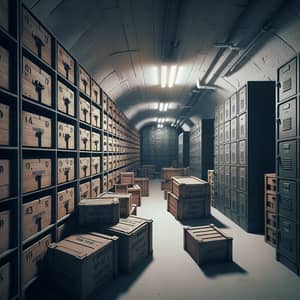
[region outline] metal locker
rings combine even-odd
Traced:
[[[214,130],[215,134],[214,132],[215,139],[215,143],[218,143],[219,135],[219,128],[217,127],[215,127],[215,132]]]
[[[224,188],[225,184],[225,168],[224,166],[220,166],[219,169],[219,175],[221,188]]]
[[[225,166],[225,188],[229,189],[230,187],[230,178],[231,180],[230,175],[230,166]]]
[[[290,101],[282,104],[278,106],[278,138],[280,139],[284,138],[293,137],[297,135],[297,114],[296,99],[294,99]]]
[[[219,106],[219,123],[220,125],[224,123],[225,118],[224,114],[225,116],[225,108],[224,104],[223,104]]]
[[[238,197],[237,192],[232,190],[231,193],[231,211],[236,214],[238,213]]]
[[[278,215],[286,217],[292,219],[296,221],[299,217],[299,204],[297,200],[297,187],[296,182],[289,181],[285,180],[279,180],[278,183],[277,201],[278,211]]]
[[[231,164],[237,164],[237,143],[235,142],[236,143],[231,143],[231,149],[230,153],[231,159]]]
[[[281,177],[296,178],[297,174],[297,147],[296,140],[294,140],[290,141],[280,142],[278,146],[279,147],[278,152],[279,153],[278,160],[278,173],[279,177]]]
[[[297,82],[296,78],[297,64],[297,58],[294,58],[289,62],[281,67],[278,71],[278,87],[279,103],[283,100],[296,94],[297,90]]]
[[[243,114],[239,116],[238,121],[238,135],[239,139],[243,139],[247,138],[247,115],[245,114]]]
[[[237,167],[231,167],[230,173],[231,175],[231,189],[237,189]]]
[[[216,108],[215,113],[215,119],[214,124],[216,128],[219,124],[219,112],[218,108]]]
[[[220,125],[219,130],[219,143],[224,143],[225,139],[224,126],[225,125]]]
[[[226,122],[230,120],[230,98],[228,98],[225,102],[225,114],[224,121]]]
[[[240,114],[245,112],[247,108],[247,93],[246,86],[242,88],[239,92],[239,98],[238,96],[239,106],[238,104],[239,112]]]
[[[231,114],[231,118],[232,118],[236,117],[237,113],[237,95],[236,93],[232,95],[230,99],[231,109],[230,108]]]
[[[247,218],[248,212],[247,195],[244,193],[239,193],[238,196],[238,206],[239,220],[240,224],[242,227],[247,228],[248,224]]]
[[[224,147],[225,148],[223,144],[221,145],[219,145],[219,163],[223,164],[225,161],[225,151]]]
[[[238,182],[238,189],[245,192],[247,191],[247,172],[246,167],[239,167]]]
[[[230,122],[226,122],[228,123],[225,123],[225,141],[226,143],[230,142]]]
[[[226,164],[230,164],[230,148],[231,144],[225,144],[225,159],[224,163]]]
[[[231,207],[231,202],[230,189],[227,189],[226,187],[225,192],[225,196],[224,198],[225,202],[224,204],[225,208],[230,209]]]
[[[286,219],[282,217],[278,217],[278,222],[279,224],[278,229],[277,248],[280,253],[289,258],[295,261],[297,256],[297,227],[296,223],[293,222]]]
[[[218,163],[219,161],[219,146],[217,145],[215,145],[215,163]]]
[[[231,141],[235,141],[237,137],[237,119],[235,118],[231,120],[230,130],[231,134],[230,135]]]
[[[239,164],[245,165],[246,163],[247,165],[247,141],[245,140],[241,141],[239,141],[238,144],[238,158]]]

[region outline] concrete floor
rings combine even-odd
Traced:
[[[218,211],[212,209],[212,218],[190,223],[185,225],[203,225],[213,223],[221,228],[229,235],[233,237],[233,257],[234,263],[211,265],[201,269],[183,249],[183,225],[167,212],[167,203],[163,198],[163,193],[160,189],[160,180],[153,180],[150,184],[150,197],[142,198],[142,206],[138,208],[138,216],[149,218],[153,218],[153,259],[147,261],[129,276],[122,275],[102,290],[94,299],[143,300],[197,300],[201,299],[210,300],[220,299],[225,300],[251,300],[256,299],[269,300],[300,300],[300,278],[275,260],[275,249],[264,242],[263,236],[246,233]],[[63,299],[56,296],[50,299]]]

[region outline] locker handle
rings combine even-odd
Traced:
[[[282,87],[280,82],[277,82],[276,86],[278,87],[276,88],[281,88]]]
[[[69,214],[69,201],[66,201],[64,205],[65,211],[66,209],[66,214]]]
[[[39,216],[35,219],[35,223],[36,223],[38,227],[38,231],[41,231],[42,229],[42,224],[41,220],[42,222],[42,218],[43,217]]]
[[[38,36],[33,32],[32,31],[32,35],[35,41],[35,43],[38,49],[38,56],[41,57],[42,55],[42,47],[46,46],[45,45],[41,38]]]
[[[36,131],[35,136],[36,136],[38,140],[38,144],[40,148],[42,145],[41,146],[42,142],[42,139],[43,131],[44,130],[40,129]]]
[[[88,83],[87,80],[86,81],[83,77],[83,79],[81,79],[84,86],[84,91],[86,94],[87,86]]]
[[[42,176],[41,175],[37,175],[35,178],[36,182],[37,180],[38,185],[38,189],[41,189],[41,184]]]
[[[64,171],[64,174],[66,178],[66,181],[69,181],[69,173],[70,169],[68,169]]]
[[[65,70],[67,79],[69,79],[69,71],[71,68],[69,64],[67,62],[63,61],[63,65]]]
[[[83,166],[84,176],[86,177],[87,166]]]
[[[36,91],[40,92],[44,89],[45,89],[44,85],[38,80],[32,80],[32,82],[36,89]]]

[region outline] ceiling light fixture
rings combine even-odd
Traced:
[[[164,88],[166,87],[167,83],[167,67],[166,65],[162,65],[161,68],[161,87]]]
[[[166,103],[164,105],[164,111],[167,111],[168,109],[168,105],[170,104]]]
[[[166,65],[162,65],[161,68],[161,87],[164,88],[168,85],[168,88],[172,88],[177,81],[179,72],[177,72],[177,65],[171,65],[168,69],[168,66]]]
[[[172,65],[170,69],[168,84],[168,87],[171,88],[173,87],[175,81],[177,68],[177,65]]]
[[[164,103],[162,102],[160,102],[159,107],[159,111],[163,111],[164,109]]]

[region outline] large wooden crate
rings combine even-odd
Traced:
[[[211,225],[195,227],[188,227],[184,228],[184,248],[191,256],[196,262],[199,266],[209,263],[232,261],[232,238],[226,235],[215,226],[212,223]]]
[[[209,196],[200,197],[196,198],[186,198],[180,199],[172,193],[168,192],[167,200],[168,202],[167,206],[167,210],[178,220],[193,219],[206,217],[210,217],[210,200]]]
[[[62,75],[65,78],[74,84],[75,82],[75,61],[59,43],[57,46],[57,69],[58,73]]]
[[[189,197],[187,198],[199,197],[210,196],[210,188],[209,183],[205,181],[193,176],[188,177],[184,177],[174,176],[176,177],[172,177],[172,193],[178,197],[179,198],[184,198]]]
[[[99,225],[108,224],[114,224],[118,222],[120,217],[120,204],[118,198],[107,198],[101,197],[103,198],[89,198],[81,200],[78,205],[79,213],[79,222],[81,226]]]
[[[61,82],[58,79],[57,84],[57,109],[62,112],[72,116],[74,116],[75,112],[75,100],[74,91],[69,88]]]
[[[172,191],[172,180],[164,180],[166,181],[162,181],[161,184],[161,190],[166,191]]]
[[[128,191],[128,185],[126,184],[115,184],[114,186],[116,194],[117,193],[126,193],[127,195]]]
[[[141,177],[135,177],[135,184],[139,185],[141,188],[141,196],[147,196],[145,197],[149,196],[149,178]]]
[[[150,255],[152,255],[152,220],[140,218],[135,216],[131,216],[125,219],[120,219],[119,223],[113,226],[106,229],[105,230],[106,233],[115,235],[119,237],[119,266],[121,271],[127,273],[131,272],[138,265],[145,259]]]
[[[133,184],[133,187],[128,188],[128,194],[129,192],[132,196],[132,204],[136,204],[137,206],[141,206],[141,190],[140,186],[139,186],[135,184],[134,186]]]
[[[97,233],[73,235],[57,243],[52,243],[49,247],[48,255],[49,259],[50,274],[56,286],[73,299],[87,299],[99,288],[116,277],[118,270],[118,238],[115,236],[108,236]]]
[[[121,180],[121,184],[133,185],[134,183],[134,172],[121,172],[120,175]]]
[[[174,176],[188,176],[189,174],[189,169],[187,168],[162,168],[161,170],[162,178],[165,180],[169,180]]]

